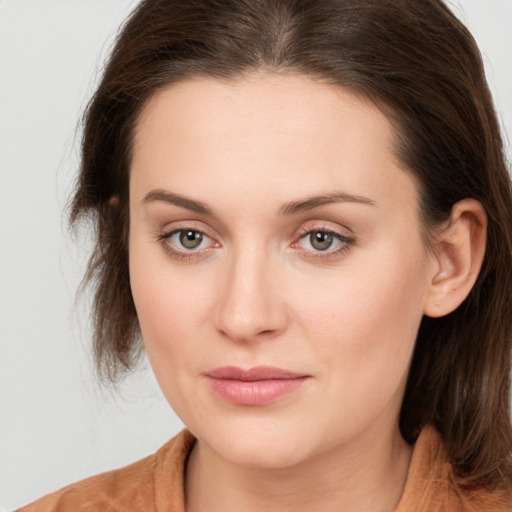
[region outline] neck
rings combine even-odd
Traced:
[[[196,442],[187,466],[186,481],[186,494],[187,512],[222,512],[233,510],[248,512],[266,510],[279,511],[338,512],[391,512],[395,510],[404,489],[412,449],[403,441],[397,427],[385,435],[376,436],[371,439],[364,436],[346,446],[342,445],[332,450],[318,454],[294,466],[283,468],[264,468],[244,467],[225,460],[200,441]]]

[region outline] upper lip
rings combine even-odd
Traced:
[[[205,373],[206,376],[217,379],[234,380],[247,381],[247,382],[264,380],[287,379],[292,379],[308,377],[307,374],[293,372],[285,369],[269,366],[259,366],[250,368],[246,370],[233,366],[224,366],[212,370]]]

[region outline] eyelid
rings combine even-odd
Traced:
[[[207,257],[209,252],[213,249],[223,247],[216,235],[212,234],[210,229],[201,222],[195,221],[178,221],[168,224],[157,233],[155,238],[165,251],[171,256],[179,260],[189,260]],[[351,231],[344,227],[342,228],[339,224],[326,221],[309,221],[301,226],[293,235],[293,240],[289,247],[298,250],[305,254],[305,257],[312,259],[319,258],[334,258],[340,255],[357,242]],[[210,239],[211,242],[208,247],[199,249],[181,249],[168,242],[169,240],[175,234],[188,229],[195,231]],[[312,250],[299,247],[300,241],[307,236],[315,232],[323,232],[332,234],[336,239],[342,243],[341,247],[333,249],[319,250]]]
[[[187,230],[187,229],[191,230],[196,231],[204,235],[217,242],[219,237],[206,225],[200,221],[190,220],[180,220],[165,224],[166,225],[157,231],[157,237],[168,237],[177,232]]]
[[[337,227],[333,227],[331,222],[322,221],[320,222],[309,222],[302,226],[294,235],[294,240],[290,246],[302,252],[309,259],[320,259],[335,258],[340,256],[357,242],[353,234],[347,228],[341,229],[337,223]],[[341,247],[332,250],[328,249],[324,251],[316,250],[318,251],[304,249],[299,247],[299,243],[307,236],[316,232],[323,232],[331,234],[335,237],[342,243]]]
[[[328,221],[308,221],[300,226],[300,228],[295,232],[293,236],[295,239],[299,239],[312,232],[319,231],[323,231],[328,232],[346,239],[355,241],[355,237],[351,230],[339,224]]]
[[[351,244],[355,243],[355,239],[352,237],[350,237],[331,229],[318,228],[314,228],[308,230],[304,232],[294,241],[292,245],[296,244],[307,236],[318,232],[324,233],[331,234],[336,238],[341,241],[347,244]],[[325,251],[318,251],[321,252],[330,252],[327,250]]]
[[[211,230],[205,229],[204,224],[193,221],[178,221],[167,225],[156,234],[156,240],[162,247],[167,254],[176,259],[188,261],[207,256],[208,252],[215,248],[221,247],[217,237],[211,234]],[[169,239],[178,233],[187,230],[191,230],[201,234],[209,239],[213,242],[209,247],[200,249],[180,249],[169,242]]]

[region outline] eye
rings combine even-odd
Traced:
[[[162,236],[166,243],[174,247],[175,249],[188,251],[204,249],[207,246],[213,242],[208,236],[199,230],[187,228],[188,229],[183,229],[175,230]]]
[[[313,229],[305,232],[292,246],[301,249],[306,252],[312,253],[316,257],[323,257],[334,256],[348,249],[350,245],[354,244],[355,240],[342,234],[329,229]]]
[[[179,260],[190,259],[203,256],[211,249],[220,246],[217,242],[203,232],[197,229],[186,227],[187,228],[175,229],[169,232],[160,234],[158,240],[166,252],[174,258]]]
[[[310,246],[316,250],[323,251],[330,249],[337,240],[335,238],[333,232],[321,231],[314,231],[305,236],[306,239]]]
[[[181,230],[173,234],[170,238],[173,242],[178,243],[185,249],[196,249],[200,247],[204,239],[205,235],[197,230],[187,229],[189,230]]]

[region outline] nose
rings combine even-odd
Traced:
[[[288,319],[281,282],[278,265],[272,265],[269,258],[255,252],[247,251],[234,256],[226,265],[226,271],[219,274],[219,279],[222,283],[219,287],[219,299],[216,310],[215,320],[217,329],[225,336],[233,340],[248,342],[275,338],[284,332],[288,323]]]

